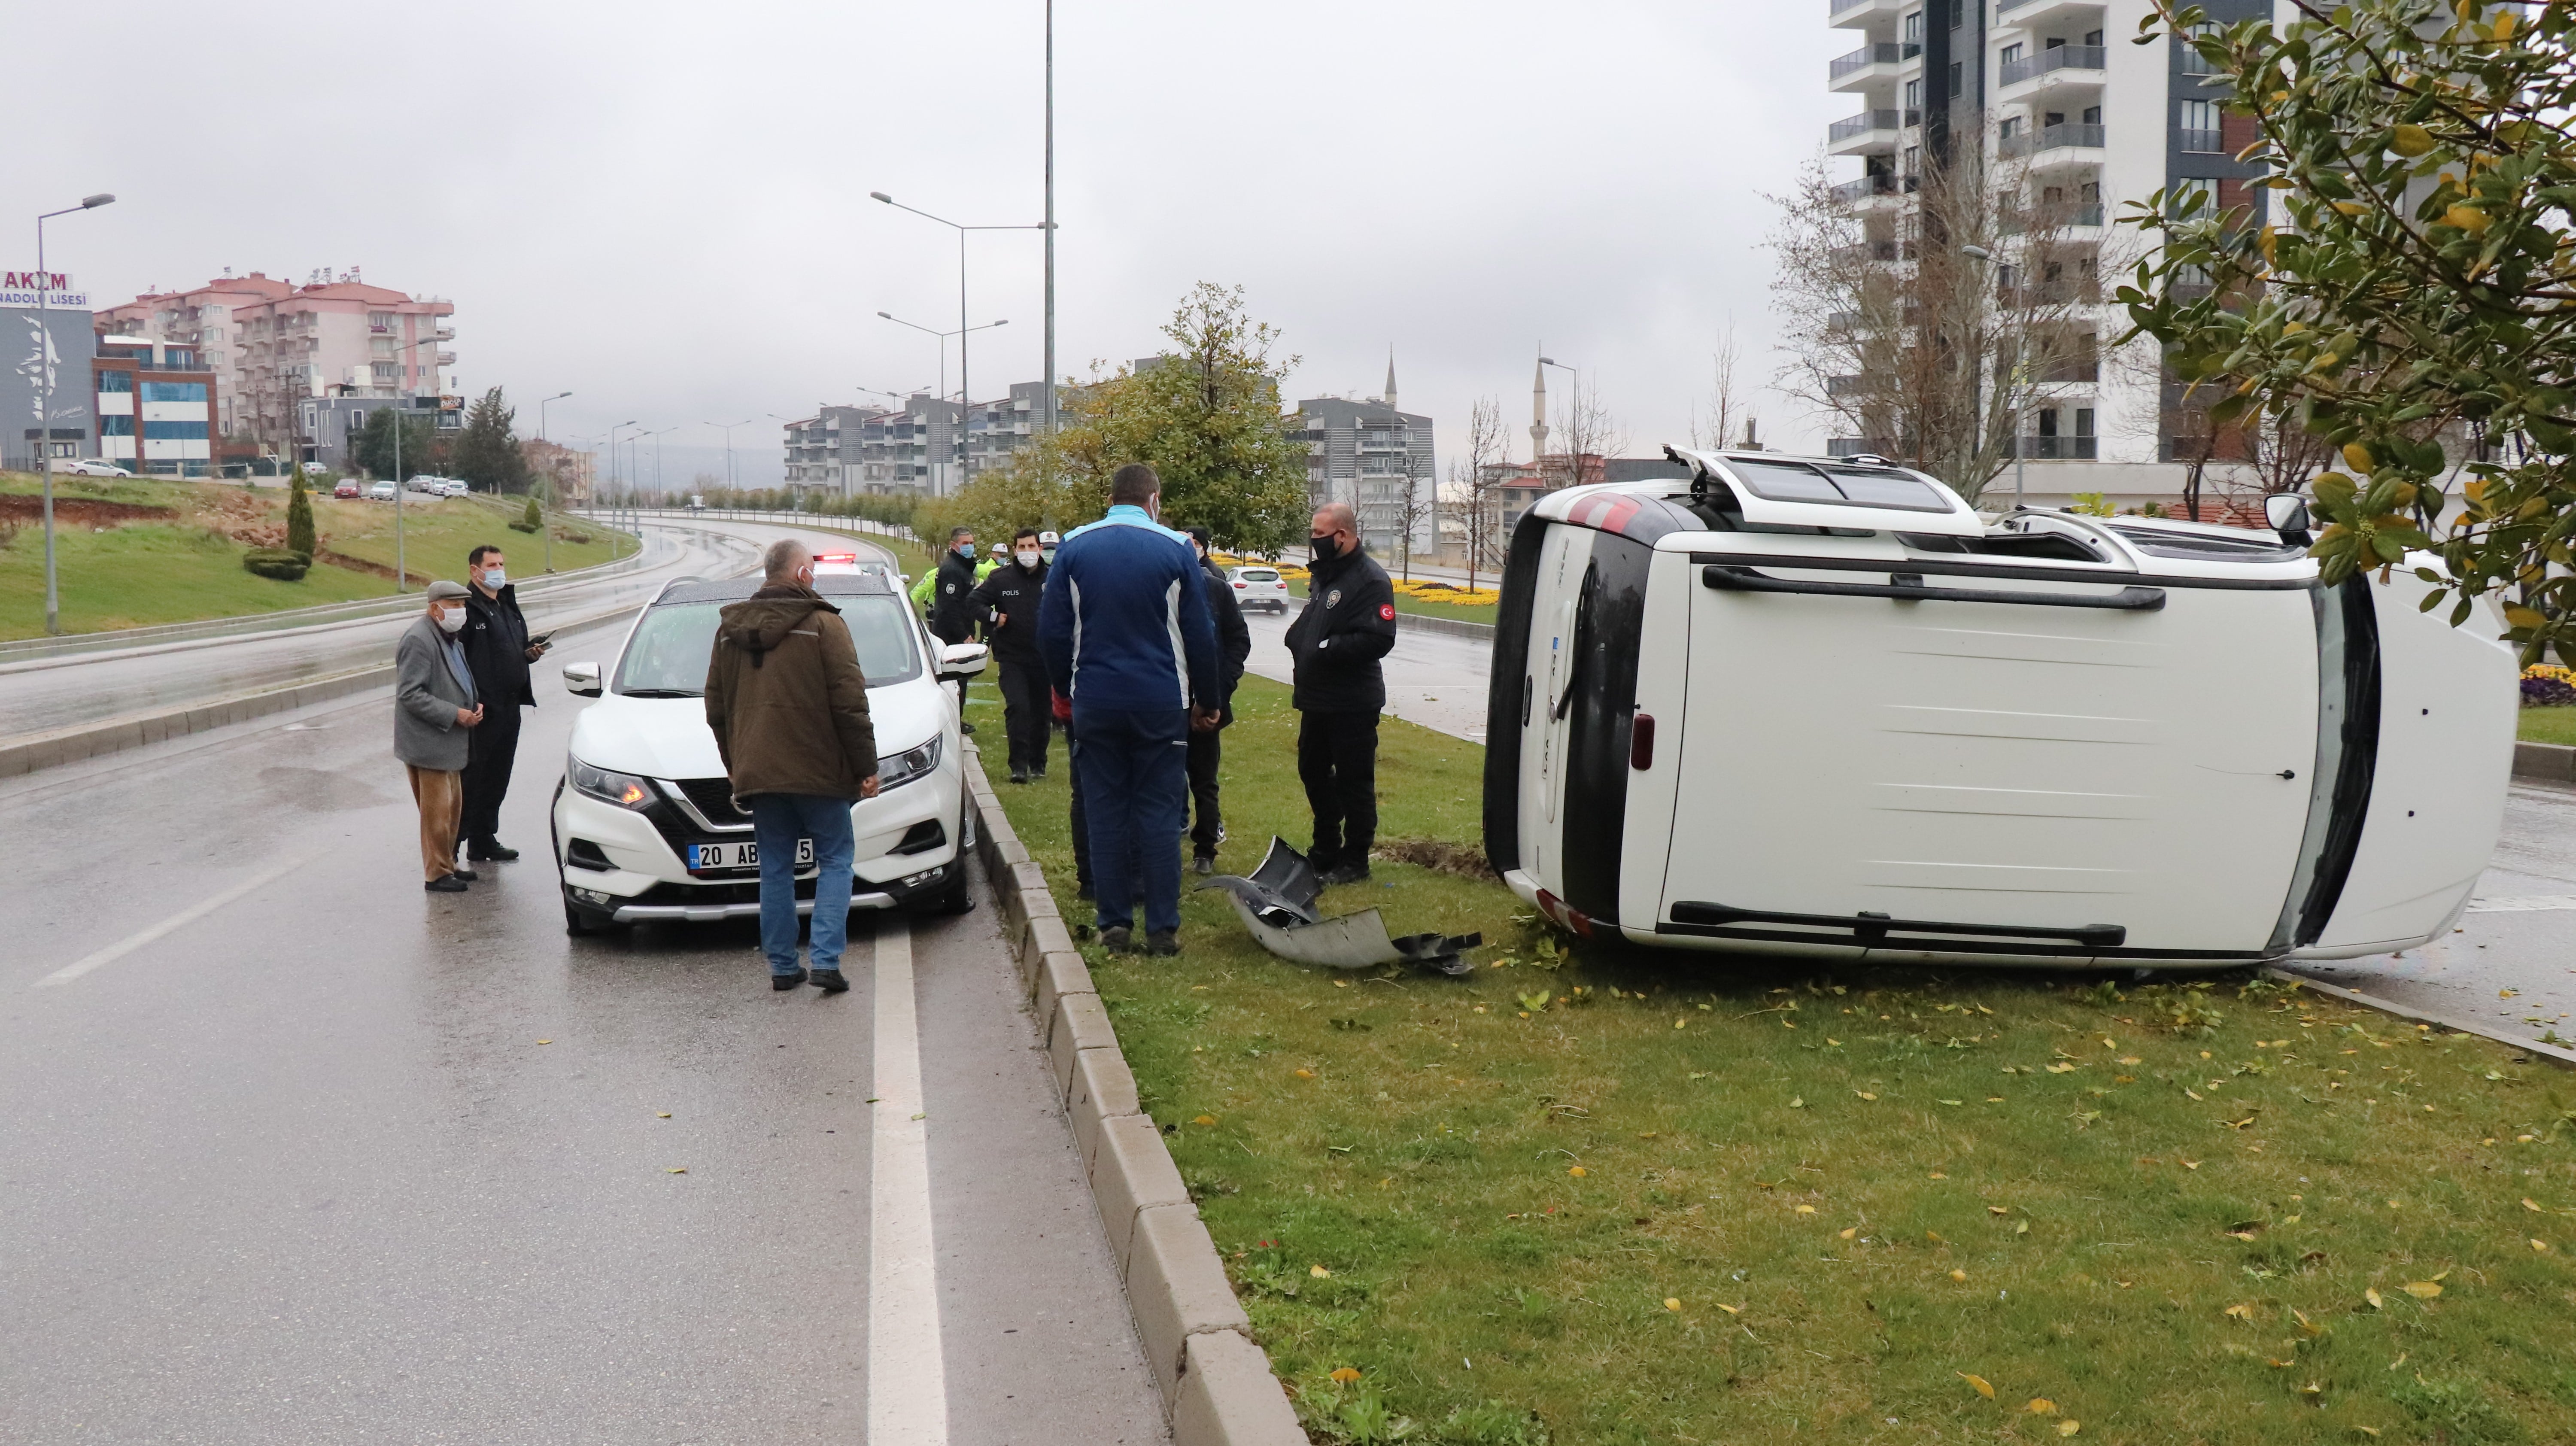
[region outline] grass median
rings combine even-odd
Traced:
[[[2576,1087],[2554,1066],[2481,1039],[2435,1032],[2246,977],[2145,987],[2035,975],[1841,971],[1566,943],[1543,931],[1497,882],[1456,871],[1478,837],[1480,747],[1386,718],[1381,731],[1382,848],[1373,885],[1327,891],[1328,915],[1381,906],[1392,931],[1485,932],[1472,978],[1304,971],[1261,952],[1215,893],[1184,896],[1183,957],[1090,959],[1119,1036],[1265,1346],[1320,1440],[1528,1446],[1532,1443],[2093,1439],[2127,1443],[2576,1440],[2576,1274]],[[1286,688],[1247,677],[1227,739],[1225,869],[1249,871],[1272,832],[1306,841]],[[1062,748],[1047,781],[998,791],[1070,920],[1091,917],[1073,896]]]

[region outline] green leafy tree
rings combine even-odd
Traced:
[[[492,387],[472,404],[455,445],[454,466],[458,477],[479,491],[518,493],[528,491],[530,471],[514,433],[515,411],[505,403],[502,388]]]
[[[2453,622],[2466,622],[2479,595],[2501,593],[2510,636],[2532,659],[2576,627],[2576,576],[2567,576],[2576,513],[2576,240],[2568,219],[2576,207],[2576,5],[2530,7],[2427,0],[2296,1],[2291,21],[2211,25],[2200,8],[2158,0],[2139,43],[2179,36],[2232,91],[2229,110],[2252,118],[2258,137],[2242,154],[2272,173],[2256,186],[2280,207],[2270,218],[2193,193],[2161,194],[2129,220],[2163,243],[2118,295],[2137,329],[2163,342],[2183,382],[2222,398],[2209,408],[2214,426],[2290,418],[2334,448],[2342,464],[2309,483],[2325,525],[2313,548],[2330,582],[2428,548],[2442,559],[2427,609],[2451,597]]]
[[[292,481],[286,519],[286,548],[310,561],[317,552],[317,543],[314,517],[304,481],[299,475]]]
[[[370,412],[358,433],[354,448],[355,461],[374,478],[401,481],[420,473],[435,470],[444,449],[430,416],[405,414],[388,405]],[[395,428],[401,428],[399,477],[396,466]]]
[[[1273,552],[1302,534],[1308,518],[1307,449],[1302,439],[1290,438],[1282,419],[1283,380],[1300,358],[1273,359],[1279,333],[1246,315],[1242,290],[1200,281],[1177,307],[1163,330],[1176,349],[1082,401],[1077,431],[1089,430],[1098,438],[1097,462],[1110,468],[1139,459],[1155,466],[1163,481],[1162,513],[1172,524],[1207,526],[1216,546],[1234,551]]]

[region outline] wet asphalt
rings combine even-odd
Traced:
[[[546,815],[577,706],[543,664],[501,836],[527,852],[456,897],[420,891],[410,803],[381,692],[0,785],[0,835],[19,845],[0,923],[0,1441],[150,1442],[854,1442],[866,1438],[870,1255],[871,919],[854,920],[847,995],[771,991],[752,924],[667,926],[596,940],[564,936]],[[948,1438],[958,1442],[1157,1442],[1160,1407],[989,903],[969,917],[910,920],[928,1144]],[[176,926],[61,983],[37,981],[176,921]],[[619,634],[603,627],[554,657],[606,655]]]

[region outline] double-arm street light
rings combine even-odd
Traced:
[[[726,484],[728,489],[738,491],[730,434],[733,428],[749,424],[759,419],[752,418],[728,424],[723,423],[705,422],[700,425],[716,428],[723,432],[725,438],[726,460]]]
[[[37,409],[37,431],[42,477],[42,514],[44,541],[45,627],[48,636],[60,634],[53,491],[53,399],[55,375],[58,362],[48,324],[50,275],[45,258],[44,222],[55,217],[93,209],[115,202],[114,194],[100,193],[85,197],[75,206],[37,216],[38,365],[40,370],[40,398]],[[140,409],[137,405],[136,458],[139,470],[143,454],[143,428],[139,425]]]
[[[972,231],[1037,230],[1046,235],[1051,243],[1053,226],[1051,218],[1051,179],[1049,197],[1050,218],[1034,225],[964,225],[898,202],[884,192],[870,192],[872,199],[950,227],[958,232],[960,265],[960,310],[959,317],[961,406],[960,419],[962,428],[965,410],[971,405],[968,356],[965,333],[979,328],[970,327],[967,318],[966,235]],[[1049,368],[1053,366],[1051,289],[1050,285],[1046,346]],[[1051,397],[1054,383],[1051,375],[1046,382],[1047,394]],[[961,438],[961,480],[964,445]],[[1050,173],[1051,169],[1051,121],[1050,117]],[[1052,249],[1050,244],[1049,255],[1051,276]],[[1050,54],[1051,58],[1051,14],[1050,10]]]
[[[881,309],[877,314],[882,318],[903,326],[932,335],[939,340],[940,396],[945,400],[945,340],[953,336],[961,341],[961,385],[957,418],[955,446],[961,486],[967,451],[966,437],[968,400],[969,394],[965,382],[965,335],[972,331],[997,328],[1009,324],[1006,318],[980,326],[964,327],[957,331],[944,332],[899,318]]]

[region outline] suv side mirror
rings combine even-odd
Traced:
[[[980,675],[984,669],[989,655],[989,647],[980,643],[959,643],[942,646],[936,676],[943,681],[971,678]]]
[[[602,693],[600,666],[597,662],[575,662],[564,664],[561,671],[568,692],[576,696],[597,697]]]
[[[2272,493],[2265,498],[2264,508],[2267,524],[2279,533],[2284,542],[2305,546],[2312,542],[2310,514],[2305,499],[2293,493]]]

